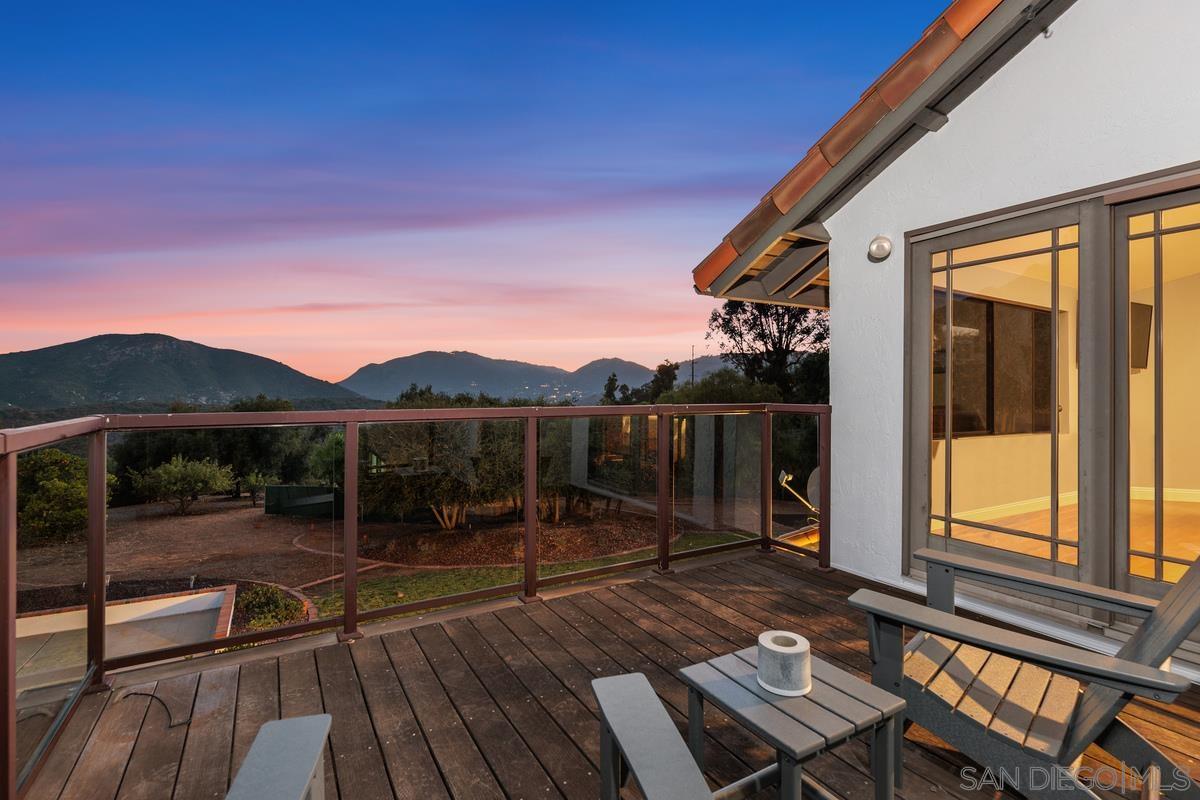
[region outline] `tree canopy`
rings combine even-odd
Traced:
[[[17,501],[19,546],[80,541],[86,538],[88,523],[87,499],[88,491],[86,458],[70,454],[56,448],[44,448],[18,456]],[[113,477],[108,475],[106,491],[111,492]]]
[[[168,462],[133,475],[134,486],[147,501],[170,501],[177,515],[187,514],[194,502],[202,495],[229,491],[234,481],[232,467],[220,465],[212,459],[190,460],[176,454]]]
[[[658,402],[666,404],[741,403],[782,402],[782,394],[775,385],[753,382],[732,368],[723,368],[707,375],[695,383],[687,383],[663,394],[659,397]]]
[[[730,300],[713,311],[709,319],[707,338],[718,341],[723,358],[751,381],[773,385],[779,389],[785,401],[795,401],[801,389],[800,382],[805,376],[796,369],[808,354],[827,352],[829,340],[829,311]]]

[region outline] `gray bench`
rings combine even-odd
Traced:
[[[225,800],[325,800],[325,750],[331,723],[330,715],[323,714],[269,722],[261,726]]]

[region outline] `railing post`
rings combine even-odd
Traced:
[[[670,574],[670,543],[671,525],[673,521],[673,505],[671,496],[672,484],[671,437],[673,422],[673,414],[658,411],[656,418],[657,431],[656,460],[656,510],[657,552],[658,564],[654,571],[660,574]]]
[[[760,441],[761,460],[760,465],[760,551],[771,552],[773,513],[773,436],[771,411],[763,409],[761,420]]]
[[[821,570],[831,571],[830,560],[831,541],[830,536],[831,502],[831,409],[826,407],[818,417],[819,431],[819,458],[820,480],[818,567]]]
[[[87,646],[88,664],[94,669],[88,691],[99,691],[109,688],[104,669],[106,622],[106,517],[107,495],[107,433],[102,430],[91,433],[88,438],[87,485],[87,515],[88,520],[87,543]]]
[[[0,637],[0,680],[4,685],[0,697],[0,784],[0,800],[15,800],[17,796],[16,699],[16,651],[17,573],[17,453],[0,454],[0,623],[2,630]]]
[[[524,589],[520,598],[523,603],[535,602],[542,599],[537,593],[538,500],[538,418],[532,411],[525,418],[524,443],[524,489],[523,504],[524,526],[523,551]]]
[[[344,617],[343,630],[338,635],[339,641],[346,642],[361,638],[363,634],[358,631],[357,586],[357,568],[359,449],[359,430],[357,422],[352,421],[345,423],[344,442],[343,515]]]

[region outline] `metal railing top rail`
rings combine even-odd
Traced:
[[[96,415],[15,428],[0,429],[0,455],[19,452],[33,449],[78,436],[93,433],[105,429],[106,419],[103,415]]]
[[[237,412],[230,411],[96,415],[29,426],[0,430],[0,455],[30,450],[74,437],[98,431],[120,431],[320,425],[487,420],[541,418],[574,418],[616,416],[692,415],[697,414],[707,415],[769,412],[817,415],[829,414],[829,404],[731,403],[727,404],[688,404],[506,407],[490,408],[392,409],[356,409],[311,411]]]

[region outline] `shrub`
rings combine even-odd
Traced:
[[[260,497],[266,486],[273,484],[278,483],[279,479],[273,475],[266,475],[256,470],[246,475],[243,481],[246,489],[251,499],[253,506],[257,506]]]
[[[254,630],[265,630],[302,621],[304,614],[304,606],[302,602],[276,586],[265,584],[256,584],[246,588],[239,589],[235,602],[235,619],[239,627]]]
[[[169,462],[133,475],[134,487],[143,498],[150,501],[168,501],[173,504],[176,514],[182,515],[187,513],[193,503],[202,495],[228,491],[233,485],[232,467],[219,465],[212,459],[188,460],[177,454]]]
[[[21,546],[71,542],[85,539],[88,525],[87,500],[87,459],[53,448],[46,448],[19,456],[18,465],[18,529]],[[110,475],[106,491],[110,492],[114,479]]]

